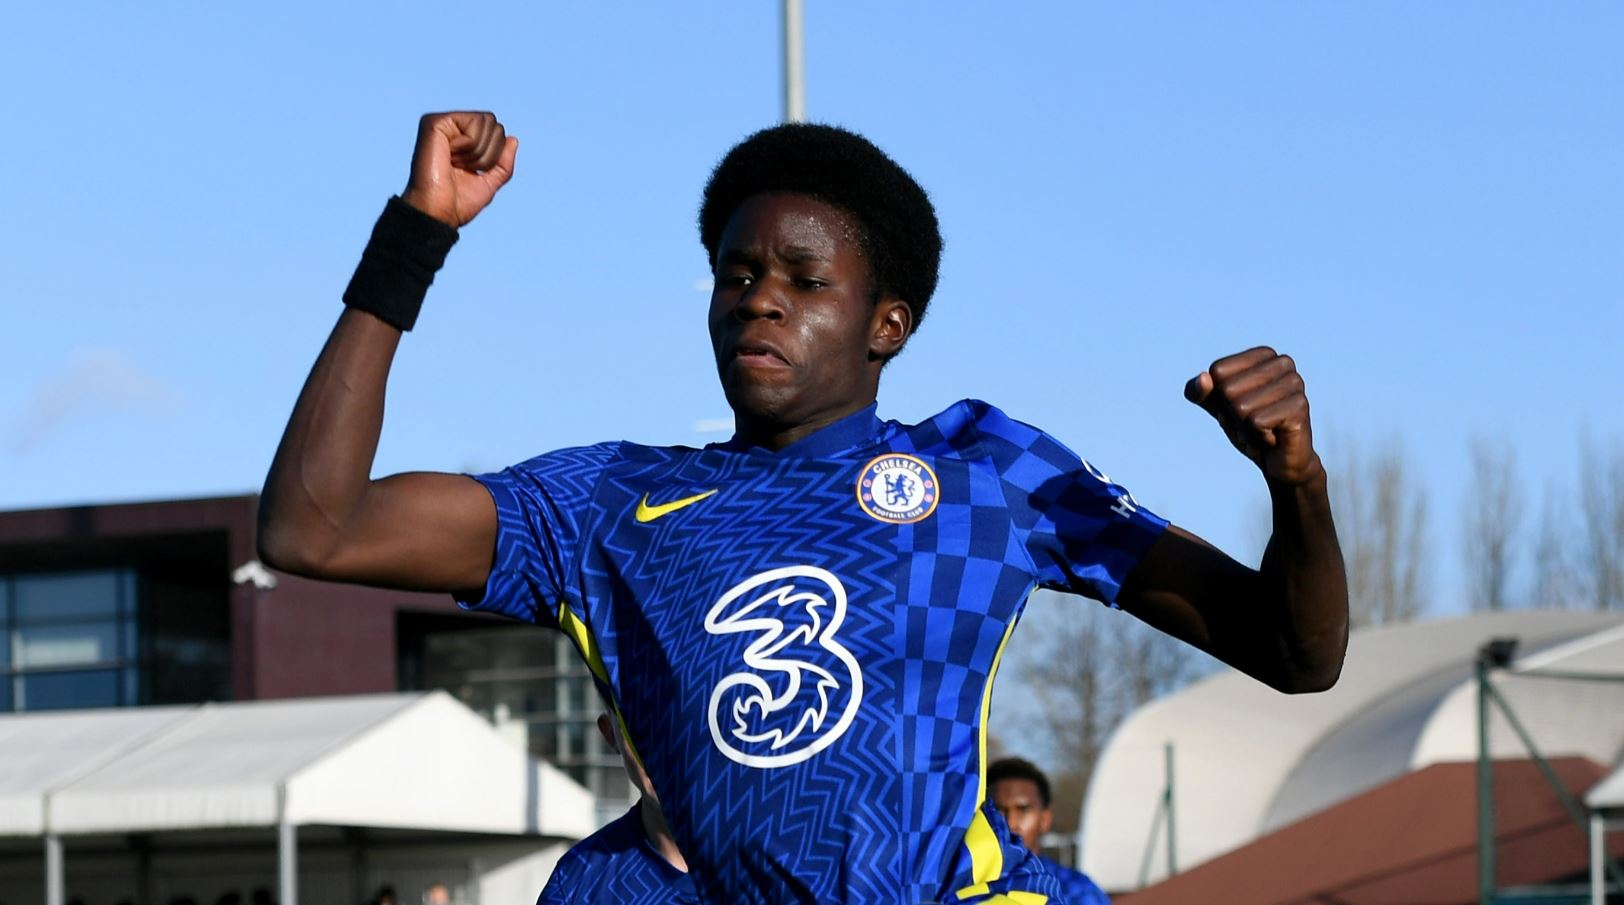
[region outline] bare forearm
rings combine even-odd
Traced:
[[[1258,574],[1262,595],[1270,607],[1281,670],[1278,686],[1287,691],[1317,691],[1331,687],[1339,675],[1346,648],[1348,631],[1348,597],[1344,564],[1332,518],[1325,473],[1321,468],[1315,477],[1298,485],[1274,484],[1270,486],[1274,528]]]
[[[371,470],[381,430],[387,377],[401,336],[400,331],[367,314],[347,309],[338,321],[301,392],[266,479],[259,512],[261,556],[274,566],[297,572],[309,572],[332,551],[369,488]]]

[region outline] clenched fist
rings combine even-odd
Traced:
[[[1214,361],[1207,370],[1188,381],[1184,396],[1210,413],[1220,423],[1233,445],[1260,467],[1268,481],[1298,486],[1320,476],[1325,471],[1312,445],[1309,407],[1302,380],[1291,358],[1267,347],[1258,347]]]
[[[489,112],[457,111],[426,114],[421,118],[409,179],[401,198],[416,208],[455,228],[465,225],[490,203],[496,192],[512,177],[519,139],[507,135],[501,123]]]

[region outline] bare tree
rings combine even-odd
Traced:
[[[1545,487],[1537,539],[1533,551],[1533,579],[1530,597],[1535,607],[1546,609],[1576,609],[1586,595],[1581,585],[1582,579],[1575,567],[1571,526],[1571,508],[1564,499],[1565,491],[1553,482]]]
[[[1106,740],[1122,719],[1146,703],[1185,684],[1213,668],[1215,660],[1125,614],[1083,600],[1041,593],[1034,596],[1023,637],[1032,640],[1022,647],[1018,677],[1032,702],[1036,703],[1041,741],[1027,738],[1023,747],[1007,732],[1000,732],[1000,740],[1018,754],[1045,747],[1050,753],[1050,775],[1057,791],[1056,830],[1065,831],[1086,787]]]
[[[1509,608],[1515,544],[1523,514],[1523,503],[1513,450],[1481,436],[1473,439],[1470,445],[1471,473],[1462,508],[1463,549],[1468,601],[1470,609],[1496,611]]]
[[[1588,592],[1597,610],[1624,609],[1624,448],[1599,449],[1586,437],[1581,443],[1580,503],[1585,529],[1585,554],[1582,558]]]
[[[1424,486],[1410,478],[1406,455],[1396,441],[1368,456],[1354,442],[1343,445],[1331,483],[1332,503],[1348,574],[1351,621],[1354,627],[1408,621],[1417,617],[1423,609],[1423,569],[1426,546],[1427,493]]]

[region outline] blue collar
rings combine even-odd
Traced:
[[[748,444],[736,435],[728,441],[707,447],[736,452],[752,452],[769,455],[815,458],[831,456],[857,446],[875,436],[885,424],[876,416],[877,402],[828,425],[776,452]]]

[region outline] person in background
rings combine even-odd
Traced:
[[[999,759],[988,766],[987,775],[989,795],[995,806],[1003,815],[1011,831],[1017,835],[1033,853],[1046,862],[1049,869],[1060,880],[1066,891],[1066,901],[1075,905],[1109,905],[1110,899],[1086,874],[1062,865],[1043,855],[1041,851],[1041,837],[1050,830],[1053,821],[1051,789],[1047,776],[1035,765],[1025,759],[1011,757]]]

